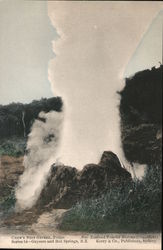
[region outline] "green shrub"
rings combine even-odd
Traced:
[[[149,167],[145,177],[142,181],[137,181],[124,187],[119,187],[110,189],[106,194],[97,199],[90,199],[86,201],[83,201],[77,204],[65,214],[61,223],[59,227],[63,230],[77,230],[82,231],[105,232],[155,232],[160,231],[161,199],[161,184],[160,171],[155,167]]]
[[[13,188],[12,190],[9,191],[7,195],[0,198],[0,212],[4,213],[3,214],[3,215],[7,214],[12,210],[14,209],[16,200],[15,196],[15,192]]]
[[[17,157],[24,155],[25,151],[26,143],[26,139],[24,138],[11,137],[10,139],[4,139],[0,141],[0,156],[3,155],[5,155]]]

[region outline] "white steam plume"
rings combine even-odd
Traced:
[[[16,190],[16,196],[17,200],[16,209],[18,210],[29,209],[34,205],[38,198],[42,189],[45,184],[51,166],[57,159],[57,151],[59,148],[60,130],[61,130],[63,114],[53,111],[48,113],[40,112],[39,116],[40,120],[35,120],[27,143],[27,155],[25,155],[24,160],[25,171],[24,172],[20,179],[18,186]]]
[[[116,91],[123,89],[123,79],[122,75],[129,59],[133,53],[143,34],[146,30],[150,22],[161,6],[158,4],[152,4],[140,3],[119,2],[87,1],[56,1],[48,3],[49,16],[53,25],[57,30],[60,36],[57,42],[53,42],[53,49],[56,55],[55,59],[51,61],[49,68],[49,80],[51,81],[54,94],[57,92],[62,96],[64,101],[66,114],[60,150],[61,161],[65,164],[81,168],[86,164],[92,162],[97,163],[101,154],[104,150],[111,150],[118,155],[124,163],[124,156],[121,148],[120,129],[120,120],[118,108],[119,100]]]
[[[61,146],[58,146],[62,121],[62,114],[53,112],[40,114],[41,119],[46,119],[45,123],[41,121],[35,121],[30,134],[27,146],[28,153],[24,160],[25,170],[16,189],[17,209],[27,209],[33,206],[37,199],[44,185],[52,163],[56,162],[56,158],[60,156],[62,163],[81,168],[86,164],[92,162],[96,163],[104,150],[112,150],[124,161],[123,153],[121,148],[119,116],[118,107],[119,101],[116,91],[123,88],[123,80],[122,73],[148,25],[161,6],[159,3],[146,3],[134,3],[126,2],[118,3],[98,1],[55,1],[48,3],[49,16],[60,37],[53,45],[56,58],[51,61],[49,68],[49,78],[52,84],[54,95],[58,94],[63,97],[65,110],[65,120],[61,143]]]

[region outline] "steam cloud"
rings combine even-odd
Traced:
[[[127,64],[129,59],[135,50],[140,38],[150,22],[157,8],[153,6],[149,11],[147,15],[143,8],[139,4],[102,2],[68,1],[61,2],[57,1],[53,2],[49,2],[49,16],[53,25],[56,29],[60,36],[57,42],[53,42],[53,49],[56,54],[56,58],[51,61],[49,69],[49,80],[51,81],[54,94],[57,92],[62,96],[65,104],[65,120],[62,137],[62,141],[59,155],[64,164],[73,166],[81,169],[85,164],[93,162],[97,163],[101,154],[104,150],[110,150],[117,154],[123,163],[125,161],[121,147],[120,128],[120,120],[118,108],[119,102],[117,91],[123,89],[123,76],[121,76]]]
[[[16,196],[17,200],[16,209],[20,210],[25,209],[31,208],[36,202],[45,183],[52,164],[57,161],[57,151],[59,147],[60,132],[63,120],[63,114],[53,111],[48,113],[40,112],[39,116],[39,120],[35,120],[27,143],[27,154],[24,158],[24,162],[25,170],[23,174],[20,178],[19,184],[16,190]]]
[[[49,68],[49,79],[52,84],[53,93],[62,96],[64,101],[64,126],[62,131],[63,114],[54,112],[46,113],[40,113],[39,117],[47,122],[36,120],[31,131],[27,146],[28,154],[24,157],[25,172],[21,177],[16,192],[17,204],[16,209],[27,209],[33,206],[40,194],[42,188],[45,183],[52,164],[57,161],[57,158],[66,165],[74,166],[80,169],[86,164],[92,162],[97,163],[101,154],[104,150],[110,150],[117,154],[123,162],[125,161],[121,147],[120,130],[120,120],[118,108],[119,102],[117,91],[123,89],[123,80],[122,73],[127,64],[147,26],[158,9],[158,4],[152,5],[150,11],[144,13],[145,3],[140,4],[120,3],[95,2],[69,1],[61,2],[57,1],[53,2],[48,2],[49,17],[61,38],[53,43],[53,49],[56,55],[55,59],[51,61]],[[62,136],[60,141],[60,132],[62,132]]]

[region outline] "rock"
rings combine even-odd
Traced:
[[[121,185],[127,182],[131,181],[131,175],[123,168],[122,167],[118,158],[113,152],[109,151],[105,151],[102,156],[100,161],[98,165],[94,164],[90,164],[86,165],[80,173],[79,184],[79,188],[81,195],[80,199],[95,198],[101,195],[106,192],[112,187]]]
[[[49,177],[46,185],[43,189],[39,199],[36,205],[40,209],[45,209],[47,210],[54,206],[56,208],[61,208],[65,209],[71,207],[76,201],[76,190],[78,186],[77,185],[77,169],[71,167],[60,165],[62,166],[58,166],[54,165],[52,165],[51,173]]]
[[[62,209],[66,209],[70,208],[78,202],[90,198],[96,198],[101,195],[108,191],[111,187],[115,186],[124,185],[129,182],[132,181],[131,176],[121,165],[118,158],[114,153],[105,151],[102,156],[99,164],[88,164],[80,171],[74,168],[65,166],[57,166],[53,165],[51,172],[46,185],[43,189],[41,193],[40,197],[36,205],[38,209],[49,210],[53,208]]]
[[[113,153],[109,151],[105,151],[102,156],[99,164],[87,164],[80,172],[75,168],[68,166],[60,165],[60,166],[53,164],[46,184],[43,189],[37,202],[31,209],[26,210],[22,212],[15,212],[11,214],[5,219],[3,223],[8,226],[11,225],[27,225],[32,224],[37,221],[38,217],[43,213],[52,211],[52,209],[69,209],[78,202],[91,198],[96,198],[105,193],[112,187],[123,185],[132,181],[131,175],[122,167],[117,156]],[[8,182],[14,186],[17,184],[19,176],[23,171],[23,157],[18,158],[4,157],[3,156],[2,161],[3,169],[6,165],[8,167],[3,171],[3,175],[8,176]],[[15,181],[11,182],[12,178]]]
[[[121,165],[119,160],[117,156],[117,155],[110,151],[104,151],[104,153],[102,155],[101,159],[99,163],[99,165],[104,166],[104,165],[108,167],[110,166],[112,168],[121,168]]]

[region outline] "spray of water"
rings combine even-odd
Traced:
[[[60,132],[62,124],[63,114],[53,111],[47,113],[41,112],[39,115],[39,120],[36,120],[33,125],[28,139],[27,146],[27,155],[25,155],[24,160],[25,171],[24,172],[20,179],[18,186],[16,190],[16,196],[17,200],[16,209],[19,210],[31,208],[37,200],[39,196],[43,186],[44,186],[51,166],[57,159],[57,151],[59,147]]]
[[[136,22],[140,23],[139,17],[135,15],[135,8],[139,8],[136,4],[133,9],[130,4],[127,9],[125,5],[120,3],[117,5],[113,3],[101,2],[67,2],[55,2],[49,3],[49,16],[53,25],[57,30],[60,36],[57,42],[54,42],[53,49],[57,56],[50,64],[49,69],[49,79],[52,84],[53,93],[58,92],[63,98],[65,105],[65,122],[63,130],[60,152],[61,161],[68,165],[74,166],[80,169],[86,164],[91,162],[98,163],[101,153],[105,150],[110,150],[117,154],[121,161],[125,161],[121,145],[120,131],[119,102],[117,91],[124,87],[123,75],[122,74],[129,59],[138,43],[143,31],[143,26],[138,26]],[[127,34],[123,32],[127,29]]]
[[[111,48],[109,49],[109,43],[107,32],[108,27],[102,25],[105,18],[101,18],[101,13],[97,7],[91,11],[90,6],[82,4],[72,3],[66,5],[54,3],[54,15],[49,15],[53,24],[60,36],[60,39],[54,43],[54,51],[57,56],[51,63],[49,69],[49,79],[52,84],[53,92],[59,93],[63,98],[65,106],[65,121],[62,135],[62,139],[60,151],[60,156],[61,160],[64,164],[73,166],[81,169],[86,163],[97,163],[101,155],[104,150],[110,150],[122,157],[123,154],[121,149],[120,136],[118,103],[119,103],[117,92],[119,85],[123,85],[115,71],[115,59]],[[70,16],[74,8],[75,12],[74,15]],[[89,18],[89,22],[85,21]],[[86,12],[86,7],[89,7]]]
[[[49,8],[49,16],[60,37],[57,42],[53,42],[53,47],[56,57],[49,65],[49,79],[52,84],[53,93],[62,96],[64,101],[64,126],[62,132],[62,136],[60,145],[58,145],[63,119],[62,115],[51,111],[49,114],[42,113],[38,116],[47,122],[38,120],[34,122],[29,138],[27,146],[28,154],[24,157],[25,172],[21,177],[16,192],[17,204],[16,209],[24,209],[32,207],[36,201],[47,178],[52,163],[56,162],[57,158],[65,164],[81,168],[86,164],[92,162],[96,163],[104,150],[110,150],[117,154],[124,163],[124,158],[121,146],[120,131],[120,120],[118,108],[119,102],[118,95],[115,93],[123,88],[123,79],[121,72],[123,72],[126,65],[145,29],[157,8],[148,12],[148,16],[141,15],[141,8],[137,5],[131,6],[130,3],[126,9],[126,3],[116,5],[113,3],[99,2],[71,1],[55,2],[48,2]]]
[[[49,69],[49,79],[52,84],[54,95],[56,91],[63,97],[65,105],[65,120],[62,137],[60,152],[61,161],[65,164],[81,168],[86,164],[91,162],[98,163],[101,154],[105,150],[110,150],[117,154],[124,164],[128,165],[125,159],[121,145],[119,106],[119,97],[116,92],[124,88],[123,74],[130,58],[140,41],[140,38],[147,28],[157,10],[151,8],[151,15],[147,16],[141,14],[145,12],[136,4],[127,6],[122,3],[117,4],[104,2],[67,2],[55,2],[49,3],[49,16],[53,25],[57,30],[61,38],[53,44],[53,49],[57,56],[50,64]],[[141,68],[141,60],[139,64]]]

